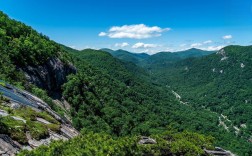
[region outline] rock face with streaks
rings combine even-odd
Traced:
[[[16,142],[15,142],[7,135],[0,134],[0,155],[4,155],[9,156],[7,155],[13,156],[21,149],[21,145]]]
[[[25,74],[26,78],[30,83],[34,84],[39,87],[48,91],[52,94],[55,94],[59,92],[61,88],[61,85],[65,83],[67,75],[74,73],[76,73],[76,69],[74,66],[69,63],[64,63],[58,58],[50,58],[45,64],[38,66],[30,66],[22,67],[21,69]]]
[[[235,156],[235,154],[234,154],[229,151],[227,151],[219,147],[215,147],[215,150],[205,150],[207,149],[204,150],[207,155],[214,156]]]
[[[33,139],[29,131],[25,132],[28,143],[24,144],[19,143],[12,139],[10,135],[5,134],[1,134],[2,133],[6,133],[0,130],[0,150],[0,155],[10,156],[15,155],[22,149],[31,150],[38,147],[42,145],[48,145],[54,140],[67,140],[77,136],[79,133],[71,124],[71,122],[57,114],[56,112],[51,109],[49,105],[39,98],[28,92],[17,88],[13,86],[2,81],[4,85],[0,85],[0,92],[2,96],[8,100],[0,103],[4,108],[8,107],[14,109],[18,109],[21,107],[31,107],[35,111],[40,112],[44,111],[59,122],[58,127],[59,125],[59,130],[55,131],[48,129],[49,135],[45,138],[39,140]],[[0,109],[0,117],[9,117],[17,121],[22,122],[26,125],[26,120],[18,116],[11,114],[7,110]],[[37,117],[33,119],[42,124],[46,126],[52,124],[52,123],[44,118]],[[15,105],[15,107],[12,106]]]
[[[149,137],[143,136],[142,136],[140,141],[137,143],[142,144],[156,144],[157,143],[156,140],[153,139]]]

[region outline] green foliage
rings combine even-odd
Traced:
[[[5,117],[1,117],[0,122],[1,133],[10,135],[11,138],[19,142],[20,143],[25,144],[27,143],[26,132],[29,131],[32,137],[37,140],[48,137],[49,133],[48,134],[48,129],[52,130],[53,131],[59,131],[60,127],[60,123],[57,121],[52,117],[45,112],[37,112],[32,109],[28,107],[22,107],[18,109],[12,109],[1,104],[0,109],[2,109],[8,111],[9,115],[10,116]],[[36,120],[37,116],[38,117],[42,118],[52,123],[47,125],[41,123]],[[26,122],[14,120],[11,116],[21,117],[22,119],[26,120]]]
[[[165,85],[161,86],[156,83],[151,83],[149,79],[135,74],[128,70],[124,63],[112,58],[112,56],[103,52],[91,50],[86,50],[81,52],[74,52],[75,64],[78,69],[77,75],[72,75],[68,77],[68,81],[63,87],[63,95],[72,106],[72,113],[74,126],[78,129],[85,127],[96,132],[107,132],[113,135],[120,136],[124,136],[137,134],[146,135],[162,133],[166,125],[173,124],[173,127],[181,131],[186,130],[195,131],[211,135],[217,138],[216,145],[225,147],[241,153],[240,148],[243,141],[236,137],[233,133],[229,133],[219,126],[218,115],[202,107],[193,107],[189,105],[185,105],[178,102],[169,90],[172,90]],[[233,145],[239,146],[239,150],[234,150]],[[130,84],[126,83],[128,79],[132,80]],[[130,77],[123,77],[126,73]],[[233,146],[226,146],[224,145],[232,145]],[[247,145],[246,149],[249,149]]]
[[[251,154],[251,144],[247,142],[247,141],[250,136],[252,131],[251,114],[252,109],[251,105],[252,81],[251,72],[252,46],[229,46],[224,48],[224,51],[220,51],[219,53],[200,58],[191,58],[176,62],[169,66],[148,69],[152,72],[152,78],[162,84],[177,92],[181,95],[182,101],[189,102],[190,106],[198,109],[201,108],[218,114],[220,118],[229,128],[229,135],[225,129],[223,132],[215,132],[211,130],[211,135],[215,136],[220,146],[225,147],[243,155],[244,153]],[[237,126],[240,130],[239,134],[235,134],[235,130],[233,126]],[[205,123],[200,123],[199,127],[205,126]],[[228,116],[225,120],[221,115]],[[246,128],[242,127],[242,123],[246,125]],[[230,139],[233,143],[228,143]],[[220,123],[217,121],[216,126]]]
[[[43,124],[39,122],[35,121],[27,121],[26,125],[29,130],[30,133],[32,137],[33,138],[37,140],[43,139],[47,137],[48,135],[49,137],[49,133],[47,128],[46,125]]]
[[[23,144],[27,143],[27,140],[25,132],[26,128],[26,124],[21,121],[14,120],[14,119],[8,116],[6,117],[1,117],[0,121],[1,123],[0,122],[1,128],[1,132],[2,134],[6,134],[10,135],[11,138]]]
[[[140,137],[136,136],[115,138],[105,133],[95,133],[83,130],[81,135],[69,141],[65,142],[60,141],[58,142],[54,142],[47,147],[46,146],[42,146],[37,149],[30,152],[28,151],[22,151],[19,155],[33,156],[38,155],[44,156],[55,155],[96,155],[100,156],[105,155],[116,155],[120,156],[141,155],[172,155],[177,156],[182,155],[186,155],[190,156],[195,155],[204,155],[203,147],[204,148],[212,149],[212,137],[207,137],[196,133],[186,132],[177,133],[179,132],[166,131],[164,134],[154,135],[151,137],[157,140],[157,144],[152,144],[142,145],[138,144]]]
[[[16,85],[20,83],[23,87],[25,83],[25,79],[24,75],[19,69],[26,66],[33,66],[40,65],[46,62],[49,58],[56,57],[60,58],[62,62],[68,63],[71,61],[71,57],[63,50],[60,45],[55,42],[51,40],[46,36],[39,33],[30,27],[20,22],[11,19],[6,15],[0,11],[0,79],[5,81]]]
[[[59,51],[60,51],[60,46],[58,45],[54,42],[49,40],[48,37],[38,33],[30,27],[20,22],[18,22],[14,20],[10,20],[7,15],[6,15],[1,12],[0,13],[0,23],[1,27],[0,36],[1,42],[4,46],[5,45],[3,53],[5,53],[6,52],[9,56],[11,61],[12,61],[16,64],[14,65],[24,66],[29,64],[30,65],[35,65],[40,64],[44,62],[49,58],[55,56],[57,56]]]
[[[105,131],[118,136],[123,136],[131,134],[138,134],[147,135],[160,132],[167,125],[173,122],[182,130],[187,127],[193,130],[202,123],[208,123],[208,124],[197,129],[207,131],[210,129],[216,129],[215,124],[218,119],[214,114],[203,112],[200,110],[195,110],[179,103],[168,89],[156,85],[149,82],[149,80],[143,76],[137,76],[126,67],[124,63],[114,58],[110,55],[104,52],[91,50],[86,50],[81,52],[75,52],[74,55],[76,59],[75,64],[78,69],[78,73],[75,75],[69,75],[67,83],[63,85],[63,95],[68,102],[72,105],[71,115],[73,116],[73,124],[78,129],[85,127],[97,132]]]
[[[51,106],[52,109],[61,114],[64,114],[64,111],[58,107],[53,103],[51,98],[49,98],[46,92],[34,86],[30,85],[27,81],[23,72],[22,73],[22,68],[29,66],[36,66],[44,64],[48,59],[58,57],[63,63],[70,63],[71,59],[70,55],[63,50],[60,45],[55,42],[50,40],[47,36],[42,35],[30,27],[20,22],[11,19],[6,15],[0,11],[0,80],[7,82],[16,86],[16,87],[32,91],[34,93],[40,97]],[[1,82],[1,86],[2,85],[6,84]]]
[[[44,90],[37,87],[33,85],[30,85],[30,88],[29,88],[31,92],[32,93],[43,100],[45,102],[49,105],[52,109],[53,110],[59,114],[63,116],[64,116],[65,113],[67,113],[66,110],[64,110],[60,107],[56,105],[54,104],[56,103],[54,103],[52,98],[48,96],[48,93]],[[51,121],[52,119],[48,119],[49,122],[49,120]],[[42,113],[41,115],[43,115]],[[54,121],[53,122],[54,124]]]
[[[101,49],[101,51],[104,51],[109,53],[115,57],[123,61],[135,63],[133,64],[139,64],[143,61],[149,57],[151,57],[147,54],[143,53],[131,53],[127,51],[122,50],[118,50],[114,51],[109,49]]]
[[[230,105],[226,103],[226,107],[220,107],[220,104],[216,105],[215,100],[224,100],[224,97],[217,96],[222,89],[212,90],[215,86],[219,86],[220,82],[226,81],[221,87],[225,87],[234,80],[228,82],[222,76],[220,81],[215,84],[205,84],[214,76],[201,73],[211,73],[213,66],[206,65],[207,61],[216,57],[214,54],[207,57],[202,57],[201,51],[187,54],[182,53],[178,54],[180,58],[164,66],[153,66],[153,68],[146,68],[152,72],[151,76],[156,83],[151,83],[149,78],[144,77],[145,73],[138,72],[138,75],[128,68],[126,63],[121,62],[111,57],[110,55],[103,52],[92,50],[85,50],[81,52],[72,52],[75,57],[77,57],[76,62],[80,75],[69,77],[69,83],[64,85],[64,93],[68,92],[71,94],[65,94],[71,104],[75,103],[73,112],[79,111],[74,116],[74,122],[77,128],[86,127],[98,132],[101,130],[94,125],[104,127],[104,131],[110,132],[117,135],[139,134],[146,135],[162,132],[163,127],[173,122],[175,127],[181,130],[188,129],[195,131],[199,131],[217,137],[217,146],[221,146],[239,153],[249,153],[250,144],[245,141],[249,136],[245,135],[241,138],[233,133],[227,132],[224,128],[219,126],[218,115],[211,112],[217,109],[208,110],[205,104],[211,102],[214,107],[219,107],[218,110],[226,110]],[[182,94],[182,101],[189,102],[190,106],[180,105],[173,97],[170,93],[171,88]],[[238,86],[225,90],[225,94],[233,92]],[[245,112],[244,105],[238,109],[232,110],[232,112],[238,111]],[[96,102],[88,103],[92,94]],[[232,102],[236,95],[225,99]],[[191,55],[199,58],[191,58],[178,62],[184,58],[191,57]],[[244,51],[242,59],[249,58]],[[212,65],[219,66],[213,60]],[[238,60],[237,66],[240,68],[240,64]],[[160,84],[168,88],[165,88],[158,85]],[[218,62],[222,57],[218,56]],[[234,84],[242,84],[241,80],[240,82]],[[251,117],[246,117],[242,119],[248,119]],[[239,97],[244,97],[244,95],[239,95]],[[108,103],[113,100],[113,104]],[[203,97],[207,99],[202,101]],[[252,93],[247,89],[248,93]],[[237,72],[237,78],[239,73]],[[150,112],[149,110],[155,110]]]

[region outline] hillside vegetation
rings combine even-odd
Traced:
[[[55,155],[96,155],[100,156],[105,155],[115,155],[119,156],[126,155],[135,155],[139,156],[146,155],[183,155],[188,156],[197,155],[201,156],[206,155],[202,148],[203,147],[209,149],[213,148],[212,144],[213,138],[200,135],[196,133],[184,132],[179,133],[172,130],[168,130],[161,134],[152,136],[159,143],[150,145],[143,145],[137,144],[140,138],[136,136],[128,137],[113,138],[112,136],[104,133],[98,133],[88,132],[83,130],[81,135],[67,142],[56,142],[52,143],[49,147],[43,146],[35,150],[30,152],[26,151],[21,152],[19,155],[24,156],[31,156],[36,155],[40,156]]]

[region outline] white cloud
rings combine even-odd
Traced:
[[[111,27],[107,33],[103,32],[100,33],[99,36],[107,36],[110,38],[125,38],[138,39],[142,39],[156,37],[161,36],[163,32],[171,30],[170,28],[161,28],[157,26],[150,27],[143,24],[139,24],[135,25],[131,25],[115,26]]]
[[[144,48],[154,48],[158,46],[157,44],[147,44],[139,42],[139,43],[134,44],[132,47],[133,49]]]
[[[160,51],[161,50],[153,49],[134,49],[134,53],[146,53],[150,55],[154,54]]]
[[[115,47],[122,47],[122,48],[130,45],[126,42],[122,42],[124,43],[117,43],[116,42]]]
[[[108,34],[104,32],[101,32],[97,35],[99,36],[103,37],[101,36],[106,36]]]
[[[213,42],[212,40],[206,40],[208,41],[204,41],[203,44],[209,44]]]
[[[76,49],[76,46],[74,45],[68,47],[71,47],[69,48]]]
[[[195,43],[191,44],[191,47],[198,47],[202,45],[201,43]]]
[[[226,35],[221,38],[225,39],[232,39],[232,35]]]
[[[212,51],[216,51],[221,49],[226,46],[222,45],[218,45],[220,46],[209,46],[205,48],[200,48],[203,50]]]

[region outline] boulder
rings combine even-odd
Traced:
[[[235,154],[234,154],[229,151],[223,149],[219,147],[215,147],[215,149],[214,150],[210,150],[204,149],[204,150],[207,155],[214,156],[235,156]]]
[[[144,136],[143,135],[138,143],[141,144],[156,144],[157,143],[156,140],[153,139],[149,137]]]

